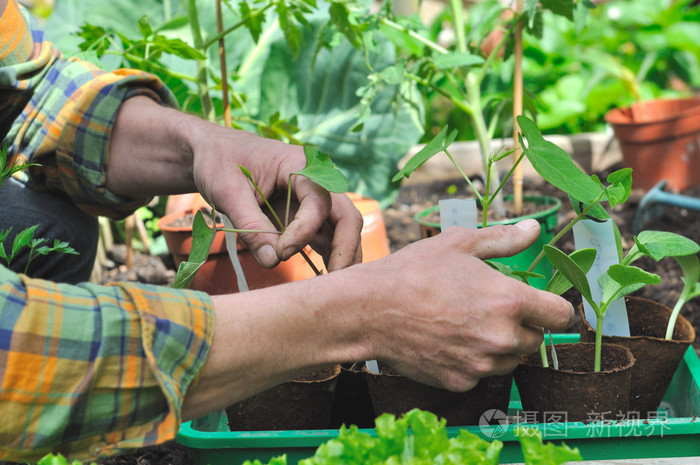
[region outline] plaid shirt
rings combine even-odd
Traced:
[[[199,292],[127,283],[110,286],[57,284],[20,275],[0,267],[0,460],[35,461],[50,452],[59,452],[72,459],[89,460],[124,449],[159,443],[173,438],[178,430],[183,396],[197,376],[207,356],[213,335],[213,312],[210,297]],[[11,0],[0,18],[0,129],[14,160],[35,160],[43,166],[31,171],[29,181],[37,186],[65,191],[86,211],[120,217],[144,200],[118,198],[104,189],[104,170],[110,130],[121,101],[134,95],[146,95],[164,103],[171,103],[168,91],[155,76],[129,70],[105,74],[89,64],[75,60],[66,60],[46,41],[24,10]]]

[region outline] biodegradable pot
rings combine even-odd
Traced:
[[[183,217],[191,217],[197,210],[209,208],[199,194],[187,194],[183,196],[174,196],[168,201],[167,214],[158,221],[158,226],[165,239],[176,266],[188,258],[193,237],[191,223],[182,220]],[[271,269],[267,269],[260,265],[243,243],[239,240],[237,244],[238,257],[250,289],[257,289],[310,278],[316,275],[307,262],[299,253]],[[189,288],[206,292],[212,295],[239,292],[235,273],[226,248],[225,232],[219,232],[215,237],[207,260],[198,271]],[[390,254],[388,241],[381,211],[377,201],[357,194],[347,194],[363,216],[364,223],[361,235],[361,245],[363,253],[363,262],[375,260]],[[304,251],[319,270],[324,270],[323,258],[307,246]],[[225,227],[220,222],[216,227]]]
[[[687,350],[695,339],[695,332],[691,323],[679,315],[675,326],[672,340],[665,340],[666,329],[672,310],[663,304],[640,297],[626,296],[625,300],[630,328],[631,337],[613,336],[603,336],[603,342],[619,344],[629,348],[636,360],[631,375],[629,410],[640,414],[641,418],[647,418],[657,410],[677,369]],[[581,303],[578,308],[582,319],[580,327],[581,341],[591,342],[595,341],[595,330],[586,318]]]
[[[605,120],[610,124],[619,143],[625,165],[633,169],[633,187],[648,190],[665,178],[669,187],[680,190],[700,183],[700,97],[684,99],[659,99],[636,103],[627,108],[614,108],[605,115]]]
[[[489,226],[500,224],[514,224],[524,219],[531,218],[538,220],[541,226],[540,235],[534,244],[525,250],[511,257],[498,258],[493,260],[507,265],[515,270],[526,271],[542,249],[543,245],[549,243],[553,237],[557,224],[557,218],[558,212],[561,207],[561,202],[557,197],[545,196],[524,195],[522,201],[532,203],[538,208],[537,212],[505,220],[489,222]],[[440,232],[439,220],[432,219],[439,215],[439,205],[435,205],[417,213],[414,218],[420,225],[422,238],[434,236]],[[528,284],[543,290],[553,274],[553,268],[550,262],[545,258],[541,260],[533,271],[543,276],[543,278],[531,278]],[[505,200],[510,200],[513,196],[507,196]]]
[[[373,428],[375,424],[375,414],[367,383],[366,376],[362,368],[364,361],[342,365],[336,388],[335,397],[332,408],[330,427],[336,429],[343,425],[355,425],[361,428]]]
[[[384,413],[390,413],[398,416],[415,408],[429,411],[446,420],[448,426],[458,426],[477,425],[481,416],[486,412],[493,409],[507,412],[510,398],[513,378],[512,374],[482,378],[474,388],[466,392],[454,392],[422,384],[400,375],[395,374],[380,364],[380,374],[373,373],[365,369],[369,391],[376,415]]]
[[[635,360],[630,350],[622,345],[614,344],[602,344],[601,372],[593,372],[595,345],[591,343],[555,344],[560,369],[552,369],[551,346],[547,346],[550,367],[543,367],[539,352],[522,357],[521,363],[514,372],[515,381],[522,401],[522,410],[528,414],[528,421],[543,422],[581,421],[585,422],[602,419],[619,419],[628,412],[630,379]]]
[[[316,371],[308,376],[283,383],[230,406],[226,410],[231,431],[305,430],[316,429],[326,429],[330,427],[331,409],[333,404],[336,386],[341,370],[341,366],[337,365],[329,369]]]

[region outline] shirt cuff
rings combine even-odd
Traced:
[[[109,145],[115,120],[121,104],[129,98],[139,95],[146,96],[163,105],[176,107],[177,105],[172,94],[159,78],[154,75],[136,70],[123,69],[99,75],[81,87],[78,103],[64,110],[69,113],[64,116],[66,123],[59,138],[56,157],[62,188],[82,210],[90,214],[119,219],[126,217],[139,207],[147,203],[149,198],[129,199],[114,194],[105,188]]]

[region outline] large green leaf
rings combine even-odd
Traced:
[[[295,173],[309,178],[317,184],[330,192],[341,193],[347,192],[349,188],[347,180],[341,172],[335,168],[332,161],[329,156],[311,147],[305,146],[304,149],[306,160],[306,166],[301,170]]]
[[[517,120],[521,130],[528,144],[521,142],[525,154],[535,169],[546,181],[585,204],[589,204],[595,201],[601,193],[601,186],[584,173],[580,169],[573,161],[571,155],[555,144],[544,139],[534,122],[525,116],[518,116]]]
[[[391,181],[398,162],[420,138],[423,132],[420,115],[422,108],[411,108],[405,104],[398,105],[394,99],[398,86],[390,86],[376,96],[371,107],[371,113],[359,131],[352,130],[360,113],[360,98],[357,94],[358,89],[367,84],[368,69],[366,57],[376,73],[394,64],[395,48],[389,41],[379,38],[377,51],[367,57],[344,41],[331,51],[321,50],[314,59],[316,44],[312,30],[305,38],[305,45],[294,62],[284,39],[280,36],[272,43],[260,74],[260,120],[279,112],[281,119],[294,119],[299,130],[295,137],[307,144],[312,145],[330,156],[349,181],[350,190],[375,198],[384,206],[390,204],[397,192],[399,184]],[[311,21],[314,28],[321,28],[324,18]],[[402,89],[408,93],[416,89]]]

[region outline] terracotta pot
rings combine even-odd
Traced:
[[[258,289],[288,282],[301,280],[315,276],[313,271],[301,255],[297,254],[272,269],[267,269],[260,265],[252,254],[241,241],[237,242],[238,257],[250,289]],[[239,292],[235,273],[226,248],[225,232],[218,232],[210,249],[210,254],[206,261],[198,271],[190,285],[190,289],[199,290],[213,295]],[[192,242],[192,226],[171,226],[179,219],[196,212],[191,209],[186,211],[180,211],[164,216],[158,221],[158,225],[165,239],[176,266],[188,258]],[[308,247],[307,254],[318,268],[323,266],[322,258]],[[222,223],[217,227],[225,227]]]
[[[331,410],[336,386],[341,367],[338,365],[326,370],[317,371],[306,377],[286,382],[230,406],[226,410],[231,431],[303,430],[316,429],[328,429],[330,425]]]
[[[623,345],[630,349],[636,361],[631,374],[630,397],[629,411],[639,412],[641,418],[649,418],[650,413],[656,412],[679,365],[688,348],[695,339],[695,332],[691,323],[681,316],[677,318],[672,341],[664,338],[668,321],[672,311],[669,307],[649,299],[627,296],[625,297],[631,337],[611,336],[603,336],[603,342]],[[595,341],[595,330],[585,318],[583,306],[579,305],[578,309],[582,319],[580,329],[582,341],[591,342]]]
[[[581,421],[585,422],[602,419],[618,420],[627,414],[629,406],[629,391],[631,371],[634,364],[634,357],[629,349],[621,345],[604,343],[602,349],[601,372],[593,372],[595,347],[593,343],[555,344],[560,369],[556,370],[551,367],[551,346],[547,346],[550,367],[543,368],[539,352],[525,356],[514,372],[515,381],[522,401],[522,408],[528,422],[564,422]]]
[[[626,108],[614,108],[605,115],[605,119],[612,127],[621,149],[624,164],[633,169],[633,187],[648,190],[665,178],[670,188],[681,190],[700,183],[700,97],[685,99],[659,99],[636,103]]]
[[[380,364],[380,374],[372,373],[365,369],[367,383],[374,408],[375,414],[390,413],[398,416],[414,408],[430,411],[440,417],[446,419],[448,426],[463,426],[479,424],[479,420],[483,414],[493,409],[507,412],[510,398],[513,375],[495,376],[481,379],[477,385],[469,391],[460,393],[425,385],[399,375],[390,373]]]
[[[238,256],[250,289],[257,289],[310,278],[316,275],[304,258],[298,253],[272,269],[263,268],[242,242],[237,241]],[[208,259],[200,269],[190,285],[190,289],[201,290],[212,295],[239,292],[236,277],[226,249],[225,233],[221,232],[217,234],[213,242]],[[191,246],[192,226],[171,226],[181,217],[193,214],[200,208],[207,208],[206,203],[198,194],[188,195],[184,197],[172,196],[175,200],[174,207],[170,208],[172,212],[164,216],[158,221],[158,225],[165,239],[176,266],[187,259]],[[351,193],[350,198],[363,215],[364,224],[361,235],[361,244],[363,252],[363,262],[379,259],[390,253],[386,231],[379,203],[372,199]],[[307,246],[304,251],[318,269],[325,271],[322,257]],[[192,206],[184,211],[180,209],[188,205]]]

